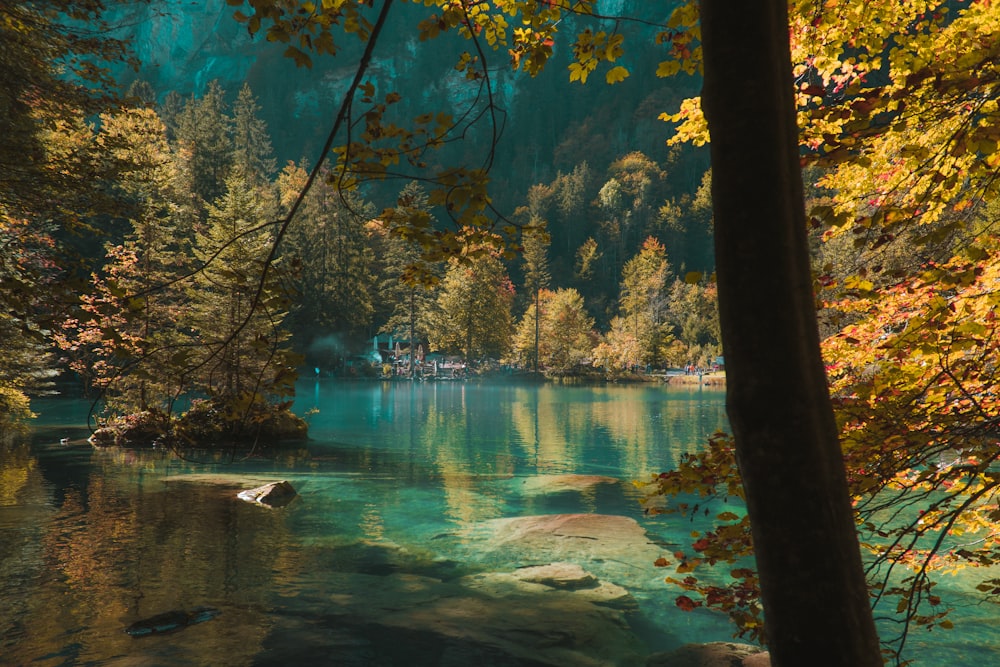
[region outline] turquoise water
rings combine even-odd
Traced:
[[[86,403],[54,399],[35,404],[40,420],[31,440],[0,451],[0,664],[201,665],[332,664],[339,665],[457,665],[453,642],[428,639],[450,610],[467,610],[467,583],[482,576],[549,562],[537,551],[496,542],[497,527],[509,518],[570,513],[625,516],[648,532],[638,544],[606,553],[584,539],[558,553],[558,560],[577,562],[600,580],[628,589],[633,599],[622,630],[645,652],[670,649],[689,642],[731,640],[731,628],[721,616],[701,610],[686,614],[673,605],[673,592],[651,560],[684,540],[693,526],[672,517],[644,518],[631,480],[649,478],[726,424],[722,392],[705,388],[522,386],[463,383],[341,383],[325,380],[301,384],[295,410],[310,420],[310,442],[274,460],[184,461],[163,454],[96,451],[85,444]],[[913,636],[915,665],[991,664],[1000,643],[992,630],[995,607],[975,604],[967,581],[951,588],[962,607],[956,630]],[[134,639],[123,632],[132,622],[173,610],[218,609],[219,616],[171,634]],[[287,508],[269,511],[234,499],[234,490],[277,478],[290,480],[301,496]],[[463,636],[476,634],[469,626],[497,621],[481,608],[461,618]],[[573,610],[544,608],[547,613],[565,613],[567,627],[592,621]],[[480,655],[476,664],[539,664],[495,661]],[[521,609],[536,604],[519,597]]]

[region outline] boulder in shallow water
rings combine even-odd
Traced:
[[[284,507],[290,503],[297,495],[296,489],[287,481],[283,480],[276,482],[272,482],[259,487],[242,491],[237,494],[238,498],[248,502],[259,504],[272,508]]]
[[[207,607],[200,607],[190,611],[176,610],[166,612],[134,622],[125,629],[126,633],[135,638],[158,634],[164,634],[178,631],[192,625],[213,619],[221,613],[218,609]]]

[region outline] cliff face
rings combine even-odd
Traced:
[[[338,109],[362,47],[353,36],[343,38],[338,57],[315,57],[312,69],[299,68],[282,54],[285,45],[269,43],[261,37],[252,40],[243,26],[232,19],[234,8],[221,2],[192,2],[185,0],[162,0],[136,6],[114,18],[130,35],[143,66],[139,76],[151,83],[161,96],[171,91],[198,96],[209,82],[217,79],[233,96],[245,80],[250,84],[262,107],[280,163],[287,160],[314,159]],[[568,171],[583,158],[597,167],[630,150],[644,150],[656,159],[665,159],[666,126],[654,120],[660,111],[671,109],[691,90],[675,90],[680,82],[658,80],[651,76],[662,53],[654,52],[651,29],[645,34],[631,35],[627,62],[634,75],[610,92],[601,79],[586,86],[568,83],[566,49],[556,55],[545,73],[536,79],[508,70],[505,52],[492,52],[495,101],[503,124],[504,143],[497,156],[494,178],[506,183],[508,191],[525,189],[532,183],[550,179],[557,170]],[[453,70],[457,54],[471,47],[462,39],[447,35],[430,42],[417,41],[415,24],[430,11],[421,5],[397,2],[368,72],[380,95],[394,89],[404,97],[396,109],[400,119],[442,110],[458,116],[481,92]],[[466,158],[470,165],[479,165],[493,131],[484,123],[448,156]],[[605,0],[600,9],[603,14],[650,14],[653,3],[637,0]],[[567,34],[574,34],[573,20],[560,27]],[[122,72],[125,85],[136,75]]]

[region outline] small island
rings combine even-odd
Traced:
[[[287,443],[305,440],[308,435],[308,424],[292,412],[290,403],[270,404],[258,400],[240,414],[217,400],[196,400],[186,412],[174,415],[162,410],[150,409],[105,420],[89,438],[89,442],[96,447],[114,446],[131,448],[210,449],[217,447],[258,448],[273,449]]]

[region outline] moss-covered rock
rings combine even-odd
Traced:
[[[219,446],[241,445],[270,448],[281,443],[304,440],[308,434],[308,424],[290,411],[290,403],[271,404],[261,400],[249,402],[212,399],[194,401],[190,409],[178,417],[159,410],[148,410],[107,420],[91,437],[89,442],[98,447],[115,446],[133,448],[164,446],[183,449],[187,448],[208,449]]]
[[[302,440],[308,436],[308,426],[304,420],[291,412],[289,403],[272,404],[260,400],[251,402],[212,399],[195,401],[189,410],[180,416],[175,425],[175,435],[180,441],[196,446],[237,443],[249,440],[270,442]]]
[[[109,420],[94,432],[89,440],[94,446],[101,447],[115,446],[133,448],[142,448],[153,447],[163,442],[170,432],[171,428],[171,416],[165,412],[158,410],[146,410]]]

